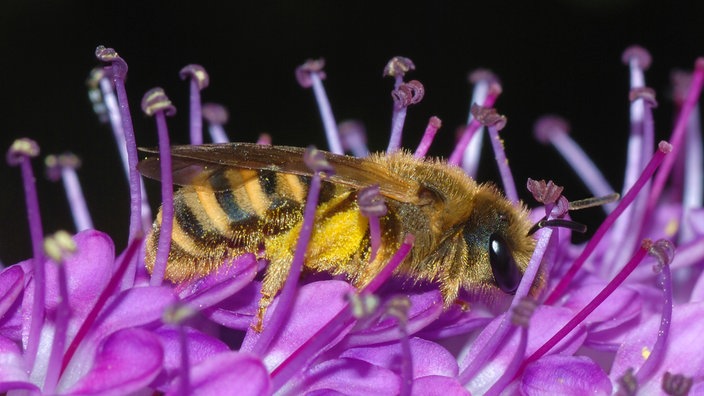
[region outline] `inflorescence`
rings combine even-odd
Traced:
[[[19,138],[7,151],[7,163],[22,170],[33,257],[0,271],[0,394],[22,390],[32,394],[234,394],[377,394],[381,395],[478,394],[704,394],[704,353],[699,335],[704,334],[704,225],[701,128],[697,106],[704,80],[704,58],[696,59],[693,74],[673,74],[678,115],[669,142],[655,143],[653,117],[656,93],[644,84],[650,56],[643,47],[629,47],[622,56],[631,73],[630,110],[631,126],[622,198],[616,203],[614,191],[586,153],[568,136],[569,124],[558,116],[544,116],[535,123],[536,139],[556,147],[598,199],[570,203],[555,182],[528,180],[527,187],[539,205],[531,210],[536,248],[509,307],[462,300],[446,308],[436,287],[413,287],[391,276],[413,248],[414,236],[409,234],[380,273],[360,291],[339,278],[306,275],[302,265],[308,247],[322,180],[336,172],[317,149],[307,149],[304,163],[313,171],[301,228],[286,283],[274,300],[263,324],[256,321],[263,260],[256,251],[240,256],[203,278],[174,285],[164,279],[174,213],[167,119],[176,109],[160,87],[146,92],[141,109],[155,119],[159,142],[163,202],[158,252],[151,275],[145,269],[144,238],[153,220],[137,169],[137,146],[126,94],[127,63],[112,49],[99,46],[95,55],[102,64],[88,79],[91,102],[100,119],[112,128],[129,178],[131,211],[128,247],[116,253],[111,237],[94,229],[76,174],[81,161],[73,153],[45,157],[49,178],[63,181],[75,221],[76,235],[61,231],[44,238],[31,160],[40,154],[37,142]],[[508,120],[493,107],[502,91],[498,78],[484,69],[470,74],[474,90],[468,122],[447,162],[475,176],[485,128],[493,147],[506,197],[520,206],[517,188],[499,136]],[[331,152],[368,155],[364,127],[357,123],[336,124],[324,86],[324,60],[309,60],[294,73],[300,84],[314,90]],[[211,81],[201,65],[188,65],[179,72],[190,88],[190,143],[203,144],[203,119],[214,143],[226,142],[227,111],[218,104],[201,104],[201,92]],[[399,150],[407,109],[422,100],[426,88],[418,81],[404,78],[417,67],[409,58],[395,57],[385,67],[382,74],[394,78],[392,118],[388,152]],[[368,219],[372,260],[382,242],[379,220],[388,210],[377,184],[358,193],[360,212]],[[584,230],[569,218],[569,210],[601,203],[607,217],[586,244],[571,243],[571,232]],[[424,157],[442,121],[433,115],[414,156]],[[270,137],[264,135],[259,143],[270,144]]]

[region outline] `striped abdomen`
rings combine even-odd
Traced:
[[[310,178],[283,173],[229,168],[207,175],[202,182],[180,188],[174,196],[174,222],[171,245],[166,274],[167,279],[177,282],[206,275],[222,265],[226,260],[244,252],[264,252],[264,256],[275,262],[286,262],[295,247]],[[316,227],[329,227],[334,220],[341,231],[350,232],[349,227],[357,227],[356,236],[350,238],[344,251],[331,251],[324,246],[315,269],[327,269],[334,261],[339,265],[340,255],[352,255],[361,250],[367,251],[366,222],[357,209],[355,193],[345,188],[324,182],[320,195]],[[161,226],[161,215],[160,211],[147,242],[147,266],[151,271],[156,253]]]

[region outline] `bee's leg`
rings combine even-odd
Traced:
[[[252,326],[253,330],[259,333],[263,330],[263,322],[268,308],[276,295],[282,288],[287,278],[290,267],[290,260],[272,260],[267,267],[262,286],[261,293],[261,297],[259,301],[257,313],[255,320]]]

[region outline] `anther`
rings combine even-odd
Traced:
[[[662,385],[662,389],[666,394],[674,396],[683,396],[687,395],[690,391],[693,384],[693,380],[691,377],[687,377],[681,374],[673,374],[668,371],[666,371],[663,376]]]
[[[53,235],[44,239],[44,250],[48,257],[57,263],[63,262],[68,257],[75,253],[76,249],[76,245],[71,235],[67,232],[62,230],[63,231],[58,231]]]
[[[638,383],[633,368],[628,368],[622,377],[618,378],[619,391],[618,395],[631,396],[636,396],[638,389]]]
[[[361,212],[366,216],[382,217],[387,214],[388,209],[385,203],[384,197],[380,193],[380,188],[378,184],[361,189],[358,193],[358,204]]]
[[[505,127],[507,120],[505,116],[498,114],[495,108],[485,107],[477,104],[473,104],[471,109],[471,113],[478,122],[485,126],[493,126],[499,131]]]
[[[321,58],[319,59],[309,59],[303,64],[296,68],[295,72],[296,78],[299,84],[304,88],[308,88],[313,85],[313,81],[311,78],[311,74],[316,74],[320,80],[324,80],[327,77],[323,69],[325,65],[325,60]]]
[[[656,95],[655,91],[651,88],[647,87],[638,87],[630,90],[629,95],[629,100],[632,102],[639,99],[643,99],[652,109],[657,107]]]
[[[624,51],[622,55],[622,62],[626,65],[630,65],[632,61],[637,62],[637,66],[643,70],[647,70],[652,62],[652,58],[649,52],[644,48],[640,46],[634,45],[627,48]]]
[[[415,66],[411,59],[405,57],[399,56],[395,56],[388,62],[384,68],[383,72],[383,76],[400,77],[402,78],[405,74],[411,71],[415,70]]]
[[[413,104],[419,103],[424,98],[424,89],[423,84],[416,80],[413,80],[406,83],[402,83],[399,87],[393,90],[391,95],[394,101],[395,106],[400,107],[407,107]]]
[[[353,293],[346,296],[351,308],[352,314],[356,319],[360,319],[371,316],[377,310],[380,301],[378,295],[367,293],[359,294],[361,293]]]
[[[652,244],[647,253],[658,260],[658,264],[655,269],[658,273],[662,268],[662,267],[670,264],[674,258],[675,252],[675,248],[674,244],[670,241],[665,239],[660,239]]]
[[[206,70],[201,65],[195,64],[190,64],[180,69],[179,75],[182,80],[191,79],[195,80],[199,89],[202,90],[209,86],[209,76]]]
[[[304,163],[312,170],[317,173],[324,173],[328,175],[334,174],[334,169],[327,160],[324,153],[312,146],[309,146],[304,153]]]
[[[96,58],[101,61],[111,64],[109,71],[110,75],[114,78],[118,78],[125,79],[128,69],[128,65],[118,54],[113,48],[107,48],[99,44],[95,51]]]
[[[162,88],[157,87],[146,92],[141,103],[141,108],[148,116],[152,116],[158,112],[163,111],[165,115],[170,116],[174,115],[176,112],[176,108],[174,107]]]
[[[8,150],[6,157],[7,163],[12,166],[16,166],[22,163],[27,158],[33,158],[39,155],[40,151],[39,146],[34,140],[27,138],[21,138],[14,141]]]

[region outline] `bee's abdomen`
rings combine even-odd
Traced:
[[[174,219],[170,253],[167,268],[166,278],[176,282],[210,273],[228,259],[244,252],[257,252],[264,240],[288,231],[296,224],[300,222],[310,179],[305,177],[268,171],[259,171],[236,169],[226,169],[209,175],[206,182],[191,186],[186,186],[177,191],[174,198]],[[160,211],[148,241],[147,258],[147,268],[152,268],[161,227],[161,215]],[[325,182],[320,198],[323,203],[334,195],[334,186]]]

